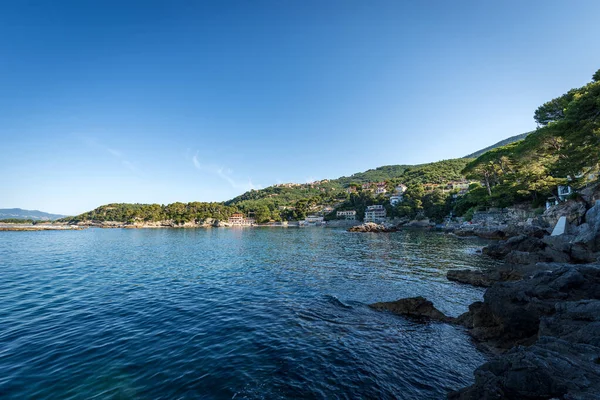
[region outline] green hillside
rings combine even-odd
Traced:
[[[498,142],[492,145],[480,150],[466,156],[463,158],[476,158],[487,152],[496,148],[504,146],[525,139],[529,135],[536,131],[532,131],[513,136]]]

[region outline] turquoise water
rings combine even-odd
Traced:
[[[447,391],[471,383],[473,369],[484,361],[484,356],[476,351],[463,329],[443,324],[419,322],[369,309],[366,304],[422,294],[443,311],[455,316],[467,310],[468,304],[482,298],[482,290],[446,281],[445,272],[449,268],[485,266],[492,262],[474,253],[483,242],[421,231],[407,231],[390,234],[362,234],[330,229],[311,228],[307,229],[163,229],[153,230],[89,229],[84,231],[0,232],[0,398],[5,399],[195,399],[361,398],[442,399]]]

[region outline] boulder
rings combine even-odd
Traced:
[[[400,299],[396,301],[388,302],[380,302],[369,305],[369,307],[377,310],[388,311],[400,315],[418,318],[427,318],[433,320],[445,322],[451,322],[453,319],[445,315],[435,307],[432,302],[420,296],[418,297]]]

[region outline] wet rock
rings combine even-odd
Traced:
[[[431,301],[419,296],[419,297],[408,298],[400,299],[396,301],[388,302],[381,302],[368,305],[374,309],[384,311],[389,311],[393,313],[405,316],[420,318],[426,318],[438,321],[447,322],[453,321],[453,319],[445,315],[435,307]]]

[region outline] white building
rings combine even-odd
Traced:
[[[228,223],[232,225],[241,226],[249,226],[254,224],[255,223],[255,219],[251,218],[246,218],[243,214],[239,213],[235,213],[228,219]]]
[[[371,205],[373,206],[368,206],[366,211],[365,212],[364,222],[380,222],[386,219],[386,211],[383,205]]]
[[[350,210],[348,211],[337,211],[336,213],[336,217],[339,219],[352,220],[356,220],[356,211],[354,210]]]
[[[306,224],[322,224],[324,220],[325,219],[321,216],[313,215],[309,215],[308,217],[307,215],[304,221]]]
[[[387,192],[386,185],[386,183],[384,182],[380,182],[379,184],[378,182],[375,190],[375,194],[383,194]]]
[[[403,198],[404,197],[400,194],[401,195],[392,195],[390,198],[390,204],[393,206],[397,205],[398,203],[402,202]]]
[[[559,185],[558,188],[558,196],[561,201],[564,201],[569,196],[573,193],[572,188],[569,186],[565,186]]]
[[[403,194],[407,190],[407,186],[403,184],[400,184],[395,187],[395,193],[399,195]]]

